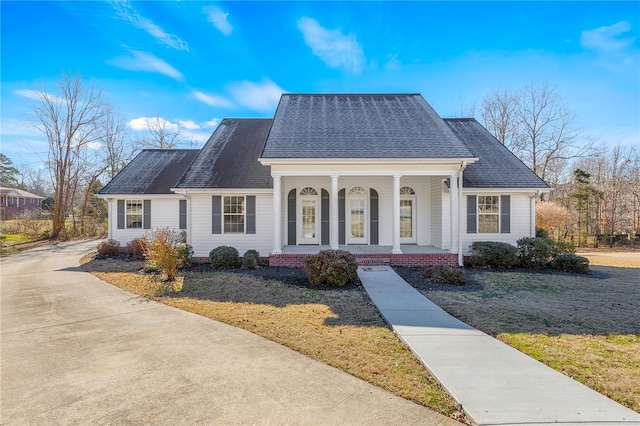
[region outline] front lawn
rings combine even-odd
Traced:
[[[126,261],[122,259],[96,259],[93,255],[83,258],[83,268],[100,278],[127,291],[222,322],[245,329],[340,369],[400,396],[457,419],[463,418],[450,397],[436,382],[421,364],[387,326],[359,283],[353,283],[343,288],[317,288],[309,286],[306,275],[301,269],[287,268],[265,268],[254,270],[227,272],[212,271],[208,266],[199,266],[183,274],[181,293],[162,292],[164,285],[153,276],[142,272],[143,262]]]
[[[426,296],[451,314],[601,393],[640,413],[640,261],[640,253],[597,254],[592,274],[585,275],[517,270],[493,272],[489,271],[466,270],[471,283],[462,287],[431,283],[421,279],[421,269],[399,268],[398,272]]]

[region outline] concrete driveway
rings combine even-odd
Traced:
[[[294,424],[417,424],[446,425],[458,423],[321,363],[245,331],[135,296],[103,282],[79,269],[78,259],[95,247],[95,242],[78,242],[36,249],[0,259],[1,277],[1,424]]]

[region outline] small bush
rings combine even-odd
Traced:
[[[179,268],[183,268],[191,266],[193,262],[193,256],[194,252],[193,247],[185,242],[180,242],[176,244],[176,248],[178,253],[179,261]]]
[[[456,285],[465,285],[465,275],[463,271],[459,269],[454,268],[447,266],[438,266],[431,268],[427,269],[423,275],[423,279],[428,279],[440,283],[444,283]]]
[[[552,257],[553,249],[549,239],[537,237],[533,238],[529,237],[518,239],[517,243],[518,251],[518,256],[521,266],[525,268],[540,268],[545,266]]]
[[[182,261],[178,247],[180,243],[179,234],[173,229],[169,227],[161,227],[150,232],[146,237],[148,243],[145,245],[144,252],[149,267],[157,268],[164,273],[169,281],[175,280],[178,268],[182,266]]]
[[[313,285],[319,285],[324,284],[334,286],[345,286],[357,270],[357,263],[354,255],[348,251],[342,250],[323,250],[317,254],[309,256],[304,259],[304,268],[308,275],[309,282]]]
[[[255,250],[247,250],[244,255],[242,259],[242,267],[246,269],[256,269],[259,265],[259,252]]]
[[[240,264],[239,256],[239,252],[234,247],[226,246],[220,246],[210,251],[209,256],[212,267],[227,269],[233,268],[237,268]]]
[[[551,237],[549,237],[549,233],[546,229],[542,228],[536,227],[536,232],[535,236],[541,238],[545,238],[547,239]]]
[[[97,249],[98,254],[102,256],[114,257],[120,255],[120,242],[110,239],[98,244]]]
[[[558,241],[549,240],[552,247],[552,259],[563,253],[575,253],[576,248],[574,244],[570,242]]]
[[[570,253],[562,253],[556,256],[551,263],[551,267],[555,269],[567,272],[579,273],[584,274],[589,273],[589,261],[586,257],[579,256],[574,253]]]
[[[127,251],[130,257],[136,260],[140,260],[145,259],[144,251],[145,253],[145,247],[148,243],[146,239],[142,238],[137,238],[130,241],[127,245]]]
[[[512,267],[517,260],[517,248],[507,243],[485,241],[487,242],[474,242],[471,246],[472,250],[472,254],[470,262],[472,266],[479,267],[493,267],[508,268]]]

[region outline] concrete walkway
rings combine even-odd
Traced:
[[[136,296],[105,283],[78,268],[78,258],[95,248],[96,242],[83,242],[36,249],[0,259],[1,323],[1,351],[0,355],[1,389],[0,424],[15,425],[99,424],[242,425],[454,425],[458,423],[310,358],[243,330]]]
[[[393,329],[461,406],[470,419],[479,425],[539,425],[543,424],[580,425],[640,425],[640,415],[516,350],[460,321],[445,312],[407,283],[389,267],[385,266],[358,267],[358,276],[373,302]]]

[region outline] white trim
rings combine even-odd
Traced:
[[[393,213],[392,227],[393,225],[392,236],[392,254],[403,254],[400,245],[400,187],[401,187],[400,183],[401,175],[393,175],[393,205],[392,209]]]
[[[331,177],[330,214],[330,245],[333,250],[337,250],[339,247],[339,208],[338,204],[339,182],[339,176],[333,174]],[[346,204],[346,189],[345,191],[345,206]]]
[[[492,188],[465,188],[464,191],[465,194],[472,195],[475,193],[482,193],[503,194],[507,195],[513,193],[537,193],[538,191],[542,193],[547,193],[551,191],[550,187],[546,189],[532,188],[506,188],[494,187]]]
[[[278,175],[272,175],[273,181],[273,195],[272,199],[273,207],[273,249],[271,254],[282,254],[282,221],[281,217],[282,215],[281,194],[282,190],[281,185],[281,177]]]
[[[357,164],[380,164],[384,165],[403,164],[435,164],[450,163],[461,164],[464,160],[469,164],[479,161],[479,157],[471,157],[467,158],[377,158],[257,158],[262,165],[270,166],[285,165],[324,165]]]
[[[102,199],[106,200],[117,199],[136,199],[140,198],[145,199],[187,199],[183,194],[155,194],[137,193],[135,194],[97,194],[96,197]]]
[[[272,188],[203,188],[193,189],[171,188],[171,190],[180,195],[185,195],[189,193],[200,194],[210,194],[212,195],[225,193],[246,194],[266,194],[275,192]]]

